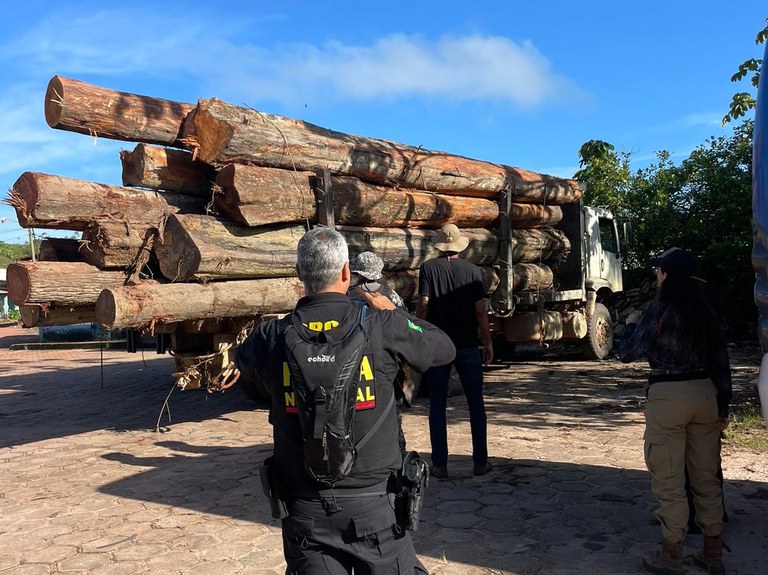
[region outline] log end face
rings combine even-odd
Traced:
[[[36,305],[20,305],[19,310],[21,322],[23,327],[30,328],[38,326],[43,315],[41,306]]]
[[[196,247],[184,227],[179,222],[177,217],[171,216],[166,221],[164,230],[155,243],[154,248],[160,270],[163,276],[171,282],[184,282],[190,280],[199,266],[201,259],[200,251]],[[190,222],[194,222],[193,218]]]
[[[8,293],[9,299],[18,305],[22,305],[26,303],[30,296],[31,286],[31,282],[29,272],[27,268],[24,264],[16,263],[12,263],[7,267],[6,274]]]
[[[122,182],[123,186],[142,186],[142,181],[141,177],[142,173],[142,167],[140,164],[140,159],[142,156],[142,151],[144,144],[138,144],[133,151],[123,150],[119,153],[122,167]]]
[[[61,77],[57,75],[50,79],[47,87],[44,104],[44,109],[46,121],[51,128],[56,128],[59,126],[65,97],[63,83]]]
[[[194,123],[199,149],[197,159],[208,164],[215,165],[221,151],[229,145],[234,133],[233,128],[225,121],[220,121],[210,109],[220,103],[215,98],[208,101],[200,100],[194,115]]]
[[[117,314],[115,297],[112,291],[108,289],[103,289],[97,299],[95,306],[96,319],[102,329],[109,331],[115,329],[116,316]]]

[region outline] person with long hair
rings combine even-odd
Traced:
[[[704,548],[694,553],[694,561],[712,574],[722,575],[726,573],[722,558],[723,504],[722,484],[718,476],[720,465],[720,432],[727,427],[732,390],[729,358],[719,316],[711,304],[702,282],[693,276],[697,266],[697,258],[686,250],[672,248],[651,260],[658,284],[657,296],[644,313],[636,311],[628,316],[620,347],[621,360],[627,363],[647,356],[650,367],[644,440],[645,463],[651,474],[651,489],[659,505],[656,511],[663,535],[661,550],[643,560],[644,569],[652,573],[667,575],[684,575],[683,552],[689,512],[685,488],[687,468],[693,494],[696,522],[704,535]]]

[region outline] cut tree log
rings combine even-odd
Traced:
[[[212,167],[201,162],[193,161],[191,152],[142,144],[138,144],[133,151],[124,150],[120,152],[122,167],[122,181],[124,186],[131,186],[184,194],[210,199],[213,181],[216,177],[216,172]]]
[[[218,168],[230,163],[253,163],[262,166],[311,171],[328,168],[333,174],[354,176],[370,182],[409,188],[496,199],[502,190],[509,189],[516,201],[545,202],[549,204],[570,203],[581,197],[581,188],[577,182],[515,168],[386,141],[340,133],[305,122],[232,105],[215,98],[200,100],[193,116],[196,135],[190,134],[187,140],[198,148],[198,158]]]
[[[286,277],[295,275],[297,242],[305,233],[304,226],[293,226],[252,228],[227,220],[210,216],[175,214],[166,218],[162,233],[155,245],[155,251],[162,275],[172,281],[199,281],[269,277]],[[339,231],[346,237],[352,258],[362,251],[374,251],[385,261],[389,270],[417,269],[425,258],[438,255],[430,241],[435,232],[426,230],[391,228],[338,227]],[[464,229],[472,241],[465,255],[480,265],[494,263],[498,249],[498,239],[492,232],[484,229]]]
[[[250,228],[231,221],[211,216],[174,214],[166,218],[160,238],[155,244],[155,251],[161,272],[170,281],[200,281],[270,277],[289,277],[295,274],[297,243],[306,230],[301,226]],[[440,255],[432,245],[433,230],[337,226],[338,231],[344,235],[349,247],[351,260],[362,251],[373,251],[381,257],[388,271],[416,269],[426,260]],[[570,244],[562,232],[551,229],[511,230],[513,246],[513,263],[534,263],[560,260],[569,252]],[[491,265],[498,261],[498,238],[492,231],[481,228],[468,228],[461,231],[470,239],[469,247],[462,253],[462,257],[479,265]]]
[[[143,251],[151,252],[154,237],[158,228],[144,224],[132,224],[110,220],[95,220],[88,223],[82,235],[82,245],[81,252],[86,262],[101,269],[125,269],[133,265],[140,257]]]
[[[96,320],[104,328],[110,330],[124,328],[152,328],[177,322],[199,322],[208,318],[239,318],[290,312],[303,294],[303,287],[298,278],[267,278],[262,279],[216,282],[206,284],[186,283],[164,284],[157,283],[109,288],[102,291],[96,303]],[[550,288],[552,273],[548,267],[531,264],[522,264],[515,267],[519,283],[515,283],[517,289],[534,289],[536,281],[546,282],[548,276]],[[388,274],[384,280],[407,300],[415,295],[418,282],[418,270]],[[499,283],[494,268],[483,266],[481,270],[486,291],[490,294]]]
[[[79,240],[70,238],[59,238],[49,237],[42,240],[38,252],[38,260],[43,261],[63,261],[67,262],[84,261],[84,257],[80,249],[81,245]]]
[[[125,281],[125,273],[117,271],[104,271],[82,262],[37,262],[26,261],[10,263],[7,269],[8,294],[11,300],[20,305],[43,304],[61,307],[66,306],[84,306],[93,305],[103,289],[122,285]]]
[[[516,291],[530,291],[551,289],[553,285],[553,270],[548,266],[543,264],[521,263],[513,266],[513,284],[512,289]],[[419,269],[385,273],[379,281],[395,290],[406,303],[414,299],[418,296]],[[479,266],[483,284],[487,296],[491,295],[499,285],[498,269],[491,266]]]
[[[554,205],[512,203],[509,215],[510,228],[540,228],[553,227],[563,219],[562,207]]]
[[[336,176],[331,179],[336,223],[355,226],[388,227],[423,227],[438,228],[447,223],[454,223],[460,227],[489,227],[497,223],[499,210],[496,202],[490,200],[431,193],[366,184],[358,178],[346,176]],[[239,164],[229,164],[219,171],[215,181],[222,193],[215,193],[214,200],[219,212],[236,221],[255,226],[284,222],[317,222],[318,218],[314,189],[315,173],[306,171],[296,171]]]
[[[161,284],[115,287],[106,289],[100,294],[96,303],[96,314],[99,324],[106,329],[139,328],[158,324],[213,317],[218,318],[253,316],[269,313],[287,312],[293,309],[297,301],[303,294],[303,287],[298,278],[271,278],[264,279],[202,284],[189,283]]]
[[[35,305],[21,305],[19,308],[21,321],[23,326],[28,328],[35,327],[72,325],[82,323],[91,323],[97,321],[94,305],[89,306],[67,307],[55,307]]]
[[[137,223],[157,224],[164,215],[179,212],[204,213],[205,200],[181,194],[173,194],[108,185],[54,175],[26,171],[15,182],[5,202],[15,208],[19,223],[23,227],[83,230],[89,221],[99,219],[109,219]]]
[[[51,128],[118,140],[183,147],[182,132],[193,133],[193,124],[184,129],[185,118],[195,109],[194,105],[106,89],[77,80],[54,76],[48,83],[45,98],[45,118]]]

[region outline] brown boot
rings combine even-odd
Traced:
[[[663,575],[685,575],[685,570],[682,563],[683,553],[683,542],[674,543],[663,541],[662,550],[649,557],[643,558],[643,565],[646,571],[656,574]]]
[[[695,563],[706,570],[711,575],[726,575],[726,570],[724,566],[722,558],[723,554],[723,545],[720,537],[713,537],[705,536],[703,549],[696,552],[693,557]]]

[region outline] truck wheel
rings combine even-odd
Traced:
[[[584,352],[585,356],[589,359],[602,359],[606,358],[612,349],[614,336],[613,331],[613,323],[609,312],[605,305],[601,303],[596,303],[594,313],[588,318],[587,327],[587,334],[583,344]]]

